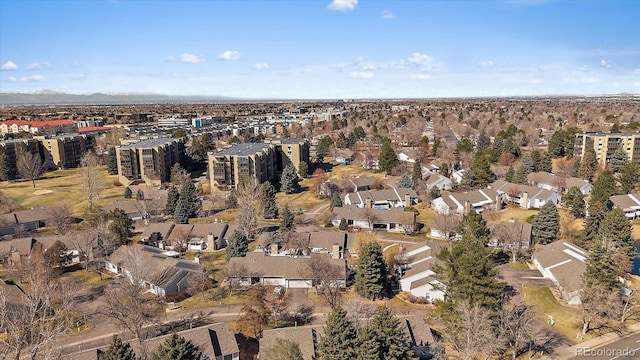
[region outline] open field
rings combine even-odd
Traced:
[[[576,342],[576,334],[581,333],[581,315],[579,309],[565,306],[559,303],[554,296],[549,288],[543,287],[534,287],[525,286],[521,290],[527,304],[533,306],[540,320],[549,325],[549,315],[553,316],[554,322],[553,329],[573,342]]]
[[[18,209],[28,209],[38,205],[52,206],[64,203],[68,204],[73,215],[78,216],[82,215],[87,207],[87,200],[80,184],[81,174],[81,169],[72,169],[68,170],[58,170],[45,173],[42,178],[36,181],[36,188],[33,188],[31,181],[7,182],[2,182],[0,185],[5,193],[14,199],[18,205]],[[99,199],[97,200],[97,204],[102,206],[110,203],[114,200],[123,198],[124,187],[115,186],[113,181],[117,180],[117,175],[108,175],[105,166],[101,166],[101,176],[104,182],[104,188]]]

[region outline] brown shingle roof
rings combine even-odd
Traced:
[[[245,276],[257,276],[269,278],[302,279],[306,279],[305,270],[306,261],[308,261],[309,257],[300,257],[294,258],[286,256],[269,256],[262,252],[248,253],[246,257],[233,257],[229,262],[229,266],[237,266],[245,270]],[[334,259],[330,259],[331,263],[336,266],[340,266],[342,271],[341,275],[342,279],[346,278],[346,266],[344,260]],[[327,256],[326,254],[322,254],[317,256]]]
[[[316,359],[317,349],[317,345],[321,337],[324,333],[324,327],[320,325],[311,325],[307,326],[281,328],[263,331],[263,337],[260,341],[260,349],[261,359],[263,359],[266,351],[275,345],[277,339],[284,339],[292,341],[298,344],[303,356],[303,360],[312,360]]]

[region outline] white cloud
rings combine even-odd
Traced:
[[[228,50],[224,52],[219,54],[217,57],[218,59],[223,60],[229,61],[232,60],[236,60],[240,58],[240,52],[233,50]]]
[[[484,61],[480,61],[479,66],[482,67],[490,67],[494,66],[494,64],[492,60],[482,60]]]
[[[83,74],[72,74],[68,77],[72,80],[81,81],[87,80],[87,75]]]
[[[588,78],[583,78],[577,79],[577,82],[589,84],[596,84],[601,82],[600,78],[594,77],[586,77]]]
[[[21,77],[20,80],[22,82],[42,82],[47,80],[47,79],[40,75],[32,75],[34,76],[25,77]]]
[[[354,10],[358,3],[358,0],[334,0],[326,7],[330,10],[337,11],[349,11]]]
[[[606,60],[602,59],[601,61],[600,59],[600,64],[601,66],[609,68],[613,65]]]
[[[264,70],[269,68],[269,67],[268,63],[257,63],[253,65],[253,68],[257,70]]]
[[[14,70],[18,68],[18,66],[13,62],[9,60],[4,64],[1,67],[0,65],[0,69],[5,70]]]
[[[373,73],[365,72],[350,72],[349,75],[350,78],[359,79],[368,79],[373,77],[374,75]]]
[[[427,64],[433,61],[432,57],[426,54],[422,54],[418,52],[414,52],[407,60],[409,63],[421,65]]]
[[[169,62],[173,62],[175,61],[175,57],[171,55],[168,55],[166,59]]]
[[[194,64],[199,63],[206,61],[206,59],[205,58],[200,56],[201,57],[192,54],[186,53],[185,53],[180,56],[180,59],[182,62]]]
[[[412,74],[408,77],[412,80],[427,80],[431,79],[431,75],[425,74]]]
[[[16,77],[12,76],[10,76],[9,75],[8,80],[13,82],[17,81]]]
[[[634,74],[636,74],[640,75],[640,68],[635,69],[632,73]]]
[[[27,65],[25,68],[28,70],[42,69],[47,67],[49,66],[48,62],[35,62],[37,63],[32,63]]]
[[[394,14],[391,12],[387,10],[385,10],[381,12],[381,15],[383,19],[391,19],[395,18]]]

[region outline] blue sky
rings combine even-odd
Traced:
[[[323,0],[147,1],[105,0],[59,1],[1,0],[0,5],[0,91],[36,91],[45,89],[73,93],[155,93],[181,95],[216,95],[250,98],[398,98],[536,95],[640,93],[640,0],[567,1],[541,0],[446,1],[424,0]]]

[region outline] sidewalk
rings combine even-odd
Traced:
[[[564,360],[576,357],[578,347],[579,348],[596,348],[615,342],[638,332],[640,332],[640,323],[636,323],[628,327],[626,332],[621,335],[615,332],[606,334],[596,338],[586,341],[580,343],[570,347],[558,350],[554,352],[553,357],[548,356],[542,357],[545,359]]]

